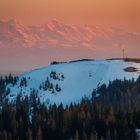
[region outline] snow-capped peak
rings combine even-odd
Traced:
[[[121,79],[123,80],[124,78],[129,79],[133,78],[135,79],[139,76],[140,70],[140,63],[130,62],[125,62],[122,60],[96,60],[88,61],[84,60],[86,61],[78,61],[66,63],[56,64],[51,65],[47,67],[42,68],[30,71],[21,75],[17,84],[13,86],[14,85],[9,85],[6,87],[10,89],[10,93],[8,94],[6,98],[8,98],[10,102],[14,102],[16,98],[19,93],[23,98],[26,96],[30,96],[33,90],[37,91],[37,95],[41,102],[41,103],[50,104],[56,103],[57,105],[61,103],[65,104],[63,105],[69,104],[72,102],[77,103],[85,96],[89,97],[95,89],[99,86],[103,84],[108,84],[110,80],[111,81],[117,79]],[[133,70],[134,69],[135,71],[128,72],[130,71],[128,70]]]

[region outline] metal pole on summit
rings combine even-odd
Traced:
[[[124,56],[122,56],[124,60],[125,56],[125,49],[123,47],[122,51],[122,55]]]

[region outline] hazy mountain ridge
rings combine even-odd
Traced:
[[[111,46],[118,47],[126,47],[130,42],[134,43],[134,41],[136,41],[140,40],[140,33],[138,32],[132,33],[134,32],[128,32],[118,28],[112,27],[106,28],[102,28],[95,26],[87,26],[89,25],[81,26],[74,26],[65,24],[57,20],[53,20],[49,22],[42,26],[25,26],[18,21],[14,19],[7,21],[0,21],[0,38],[1,46],[8,47],[26,47],[24,48],[33,47],[43,48],[45,47],[56,46],[69,48],[70,47],[78,47],[88,49],[99,49],[103,47],[107,47]]]
[[[16,19],[13,19],[8,21],[0,21],[0,64],[2,64],[3,69],[8,69],[6,70],[13,69],[24,70],[32,68],[39,67],[46,65],[50,62],[56,60],[63,61],[86,58],[98,58],[119,57],[123,56],[121,51],[123,47],[127,50],[125,55],[130,57],[134,55],[139,56],[140,32],[129,32],[122,29],[113,27],[103,28],[96,26],[91,26],[85,25],[83,26],[69,25],[57,20],[53,20],[41,26],[25,26]]]

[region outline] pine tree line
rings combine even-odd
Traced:
[[[80,104],[75,104],[72,103],[64,108],[62,104],[58,106],[54,104],[46,107],[45,105],[40,103],[40,101],[37,96],[37,91],[33,90],[30,97],[25,97],[25,99],[21,99],[20,94],[17,98],[16,103],[14,107],[6,102],[2,104],[2,109],[0,113],[0,140],[137,140],[137,137],[135,131],[136,128],[140,128],[140,77],[135,81],[134,79],[130,80],[115,80],[112,82],[110,82],[108,86],[104,85],[93,91],[91,99],[83,98]],[[5,84],[5,79],[0,80],[0,87],[3,87],[3,80]],[[95,95],[99,94],[99,96]],[[1,91],[2,94],[2,88]]]

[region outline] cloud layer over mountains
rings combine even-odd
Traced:
[[[138,57],[140,54],[140,32],[129,32],[119,28],[114,27],[102,28],[101,27],[84,25],[85,26],[68,25],[59,21],[55,19],[41,26],[25,26],[16,19],[12,19],[8,21],[0,21],[0,65],[5,69],[27,69],[36,67],[46,65],[51,61],[56,60],[67,60],[71,59],[92,58],[100,58],[117,57],[121,57],[121,52],[122,48],[126,48],[126,55],[129,57]]]

